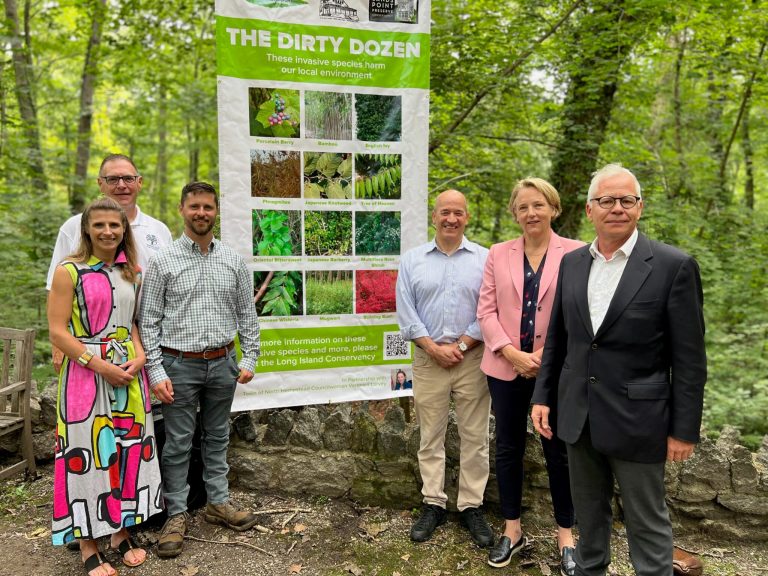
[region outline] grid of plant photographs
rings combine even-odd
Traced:
[[[328,210],[318,203],[301,210],[252,209],[252,255],[262,257],[289,256],[335,257],[342,256],[386,256],[399,254],[401,245],[401,213],[396,211],[353,211],[352,200],[399,200],[402,196],[402,155],[394,153],[361,153],[320,150],[274,150],[263,147],[250,150],[251,197],[262,198],[349,201],[348,209]],[[342,142],[400,142],[402,133],[402,96],[342,93],[330,91],[303,91],[278,88],[250,87],[248,94],[249,130],[251,136],[261,138],[293,138]],[[396,270],[313,270],[304,272],[292,271],[254,272],[254,302],[260,315],[268,316],[341,314],[391,312],[395,311],[395,292]]]

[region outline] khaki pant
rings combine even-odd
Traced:
[[[456,417],[461,444],[459,485],[457,507],[460,511],[466,508],[481,506],[489,472],[489,430],[490,396],[485,376],[479,368],[483,352],[482,344],[464,354],[464,360],[458,365],[449,369],[442,368],[424,351],[416,346],[413,367],[413,388],[416,416],[420,429],[419,467],[423,483],[422,492],[425,503],[446,507],[447,496],[444,491],[445,471],[445,436],[448,422],[450,399],[454,400]]]

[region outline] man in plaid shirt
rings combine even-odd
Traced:
[[[140,311],[140,329],[147,356],[146,367],[150,385],[155,395],[162,403],[167,436],[162,458],[163,488],[168,517],[158,542],[158,555],[165,558],[179,556],[187,529],[187,476],[198,405],[202,424],[203,477],[208,495],[205,520],[239,531],[249,530],[256,522],[255,514],[237,509],[229,500],[227,452],[229,440],[229,417],[236,384],[251,382],[259,352],[259,324],[253,301],[253,281],[242,257],[212,235],[220,201],[214,187],[204,182],[193,182],[183,187],[179,210],[185,225],[184,234],[150,261],[143,282]],[[233,342],[238,333],[243,355],[238,365]]]

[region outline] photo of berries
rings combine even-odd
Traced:
[[[270,137],[300,138],[300,96],[298,91],[273,88],[264,88],[250,87],[249,92],[249,120],[251,136]]]

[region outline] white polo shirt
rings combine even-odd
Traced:
[[[138,251],[138,263],[143,271],[145,270],[148,262],[159,250],[172,243],[172,237],[168,228],[164,223],[145,214],[136,205],[136,216],[131,224]],[[62,262],[67,256],[77,251],[80,240],[81,214],[77,214],[68,219],[61,227],[59,231],[47,277],[46,289],[50,291],[56,266]]]

